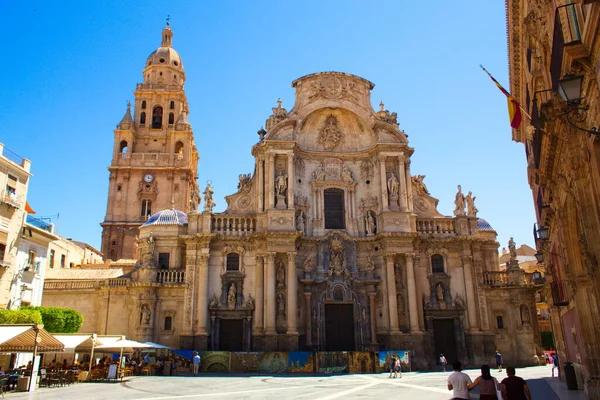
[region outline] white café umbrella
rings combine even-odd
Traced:
[[[145,342],[143,343],[149,346],[149,348],[162,349],[170,349],[170,347],[168,346],[163,345],[153,342]]]

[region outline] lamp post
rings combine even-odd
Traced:
[[[582,97],[581,90],[583,79],[583,75],[575,75],[567,74],[558,82],[558,92],[561,97],[566,103],[567,107],[564,114],[566,122],[572,127],[585,132],[596,137],[600,137],[600,133],[595,126],[590,129],[587,129],[577,125],[577,124],[585,121],[587,117],[587,113],[589,109],[589,105],[581,106]]]
[[[539,226],[537,230],[537,234],[539,239],[542,240],[547,240],[549,237],[549,230],[548,228],[543,226]]]

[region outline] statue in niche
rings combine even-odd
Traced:
[[[438,302],[443,302],[444,300],[444,289],[442,283],[438,283],[436,286],[436,298]]]
[[[278,196],[285,196],[287,187],[287,176],[284,172],[280,172],[278,176],[276,178],[276,192]]]
[[[305,272],[309,272],[312,271],[315,264],[315,259],[314,254],[310,253],[304,262],[303,265],[303,269]]]
[[[203,192],[204,196],[204,211],[212,212],[213,207],[215,206],[215,202],[213,200],[213,196],[214,192],[210,183],[207,183],[207,185],[205,191]]]
[[[529,311],[527,306],[523,305],[522,304],[520,312],[521,314],[521,318],[522,324],[529,324]]]
[[[277,295],[277,318],[279,319],[283,319],[286,317],[285,308],[285,296],[282,292]]]
[[[367,312],[365,307],[363,307],[361,313],[361,318],[362,322],[367,322]]]
[[[304,212],[301,210],[300,210],[296,217],[296,229],[301,232],[304,233],[305,226],[304,223]]]
[[[376,225],[375,220],[371,212],[367,211],[365,215],[365,223],[366,235],[368,236],[372,236],[376,234]]]
[[[277,287],[284,287],[285,285],[285,267],[282,261],[279,261],[277,267],[276,273],[276,277]]]
[[[351,171],[348,167],[344,166],[343,165],[341,173],[341,177],[342,181],[347,182],[353,182],[352,172]]]
[[[467,216],[474,217],[476,217],[477,213],[478,213],[478,209],[475,207],[474,202],[476,198],[477,197],[473,196],[471,191],[470,190],[465,198],[465,200],[467,207]]]
[[[366,255],[366,262],[364,268],[365,271],[374,271],[375,269],[375,265],[372,259],[372,253],[368,252]]]
[[[146,326],[150,325],[151,315],[151,311],[148,305],[144,303],[141,307],[140,316],[140,325],[146,325]]]
[[[317,168],[313,173],[313,177],[314,181],[324,181],[326,177],[327,174],[323,166],[323,164],[322,164],[317,167]]]
[[[396,198],[398,197],[399,183],[394,173],[392,172],[390,177],[388,180],[387,184],[389,196],[392,198]]]
[[[234,309],[236,305],[237,295],[237,290],[236,286],[234,282],[232,282],[228,292],[228,305],[229,309]]]
[[[465,215],[465,210],[464,212],[465,204],[465,198],[461,190],[461,185],[457,186],[458,191],[455,197],[455,206],[454,215],[457,216],[461,216]]]
[[[337,239],[334,239],[331,244],[331,250],[329,260],[329,265],[330,275],[333,271],[338,275],[340,275],[343,269],[343,245],[341,241]]]
[[[510,255],[510,259],[513,260],[517,259],[516,245],[513,239],[513,237],[512,236],[509,240],[508,244]]]

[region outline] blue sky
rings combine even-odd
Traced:
[[[23,0],[4,3],[4,59],[0,66],[0,140],[8,149],[33,162],[28,201],[39,216],[53,216],[59,234],[100,247],[101,223],[106,211],[109,166],[113,143],[113,130],[123,115],[137,83],[141,82],[145,58],[159,46],[166,16],[170,14],[174,48],[181,54],[187,78],[186,87],[192,125],[200,155],[199,182],[202,189],[210,179],[215,190],[216,212],[225,210],[224,196],[236,191],[239,174],[254,171],[250,149],[257,141],[256,131],[263,125],[279,97],[288,111],[293,105],[292,80],[307,74],[322,71],[341,71],[361,76],[375,83],[371,101],[376,109],[382,99],[387,109],[397,112],[400,126],[409,136],[409,145],[415,149],[411,167],[413,175],[423,174],[430,193],[440,200],[438,211],[451,216],[457,184],[474,193],[479,214],[496,229],[502,248],[513,235],[517,243],[533,245],[532,228],[535,218],[531,194],[526,177],[526,163],[523,145],[512,141],[505,98],[478,66],[482,64],[508,89],[507,46],[504,1],[425,2],[403,1],[139,1],[63,1]]]

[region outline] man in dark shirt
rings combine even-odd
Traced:
[[[530,391],[526,383],[522,378],[515,376],[515,367],[506,367],[507,378],[501,381],[502,387],[501,391],[503,400],[531,400],[532,396]]]

